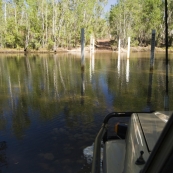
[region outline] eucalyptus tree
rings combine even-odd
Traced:
[[[90,34],[97,35],[93,33],[99,32],[94,27],[99,28],[97,27],[101,25],[103,26],[105,24],[103,20],[100,20],[103,12],[103,3],[106,3],[104,2],[98,2],[98,0],[86,0],[88,1],[80,0],[63,0],[63,5],[59,3],[59,12],[61,9],[61,12],[59,18],[60,19],[58,25],[58,38],[64,46],[76,46],[80,41],[80,32],[81,28],[85,28],[86,41],[90,40],[89,39]],[[63,9],[65,9],[63,15],[62,14]],[[99,7],[101,8],[99,10],[98,6]]]
[[[124,39],[122,38],[123,36],[123,30],[126,29],[122,26],[123,24],[123,10],[124,12],[123,8],[124,4],[122,1],[119,1],[116,5],[112,6],[110,12],[109,21],[111,30],[111,34],[113,35],[115,40],[117,41],[117,39]]]
[[[169,32],[169,45],[172,45],[173,47],[173,1],[171,0],[169,0],[168,3],[168,18]]]
[[[0,47],[3,47],[3,34],[4,28],[3,30],[4,26],[3,28],[4,24],[3,26],[4,20],[3,14],[4,14],[2,10],[0,10],[0,27],[1,25],[0,30]],[[3,4],[2,0],[0,0],[0,9],[3,9]]]
[[[4,13],[4,20],[2,20],[2,25],[0,26],[3,26],[3,30],[2,34],[4,41],[4,46],[8,46],[11,47],[14,41],[14,37],[12,33],[11,27],[12,23],[12,19],[11,4],[7,1],[2,1],[2,4],[3,2],[1,9],[2,7],[1,11],[2,9],[2,13]]]
[[[9,0],[1,0],[0,3],[0,11],[1,33],[0,31],[1,39],[1,46],[4,47],[13,47],[15,48],[17,44],[18,23],[17,22],[17,7],[15,3],[15,1]]]
[[[133,44],[143,45],[147,45],[150,43],[151,33],[151,29],[155,29],[157,34],[156,37],[157,41],[160,42],[159,38],[162,37],[164,29],[163,21],[164,17],[164,2],[160,0],[151,0],[153,1],[147,0],[119,0],[117,4],[111,8],[110,13],[109,21],[111,29],[112,34],[117,37],[120,37],[125,42],[127,42],[126,39],[129,36],[133,37],[132,38]]]
[[[132,16],[131,13],[132,15],[130,8],[131,10],[131,5],[128,1],[124,0],[120,0],[116,5],[112,6],[110,13],[109,21],[111,29],[111,33],[114,37],[115,40],[121,39],[122,41],[123,46],[125,46],[126,41],[131,28],[131,24],[133,20]],[[128,2],[128,6],[127,4]]]
[[[41,41],[40,45],[41,43],[41,47],[44,47],[47,42],[47,4],[45,0],[41,0],[41,5],[39,6],[40,8],[40,13],[41,27],[41,34],[42,36]]]
[[[104,10],[104,6],[107,4],[107,0],[95,0],[94,3],[95,4],[89,4],[91,5],[90,7],[91,9],[93,5],[94,7],[93,12],[91,17],[90,19],[90,23],[92,24],[88,25],[89,30],[88,32],[92,34],[97,38],[99,37],[99,38],[103,37],[108,34],[108,29],[107,23],[105,19],[103,17]],[[105,30],[106,28],[107,30]]]
[[[144,26],[142,30],[142,34],[139,36],[140,42],[140,43],[144,43],[146,45],[150,43],[151,34],[151,30],[154,29],[156,30],[156,36],[157,40],[161,32],[161,29],[163,29],[163,23],[164,13],[164,9],[163,2],[159,0],[149,1],[151,0],[144,0],[142,4],[142,8],[141,23],[145,25]]]
[[[106,22],[107,21],[103,20],[104,6],[107,2],[107,0],[87,0],[84,4],[83,0],[78,0],[78,6],[76,10],[77,16],[78,14],[77,21],[79,23],[78,27],[81,28],[85,28],[86,32],[86,41],[89,41],[89,37],[91,34],[95,36],[95,37],[100,36],[99,33],[101,29],[105,27]],[[103,30],[104,32],[104,29]],[[104,34],[105,36],[105,33]]]
[[[77,4],[73,10],[74,10],[74,14],[73,19],[74,19],[73,28],[74,28],[73,32],[75,43],[79,41],[80,39],[80,32],[81,28],[85,28],[86,42],[89,39],[88,34],[91,34],[89,33],[94,31],[92,30],[91,32],[91,30],[93,23],[92,23],[94,19],[94,9],[95,1],[93,0],[89,0],[85,1],[81,0],[77,0],[73,3]]]
[[[0,0],[0,19],[1,26],[0,31],[2,31],[0,34],[0,42],[1,46],[12,47],[12,48],[23,47],[25,51],[29,46],[29,48],[38,49],[41,47],[46,48],[46,47],[55,49],[60,46],[75,46],[80,43],[80,29],[83,27],[86,31],[86,40],[89,40],[89,36],[91,33],[96,36],[99,36],[104,34],[106,30],[101,30],[101,28],[105,28],[105,20],[103,20],[103,7],[107,0],[34,0]]]

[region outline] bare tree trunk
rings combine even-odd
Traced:
[[[27,50],[29,43],[30,36],[29,38],[30,32],[30,30],[29,23],[27,27],[26,25],[27,29],[26,27],[26,31],[25,35],[26,33],[25,38],[24,51],[28,51]],[[26,13],[26,18],[28,18],[27,14]]]
[[[6,25],[7,19],[7,8],[6,10],[7,6],[6,8],[6,3],[5,1],[4,8],[4,17],[5,23]]]
[[[54,0],[53,1],[53,5],[52,3],[53,7],[53,11],[52,22],[52,32],[54,45],[53,46],[53,50],[55,53],[56,49],[56,45],[55,32],[55,4]]]
[[[41,8],[42,13],[41,11],[42,15],[41,14],[42,18],[42,47],[44,47],[44,33],[45,29],[44,24],[45,19],[44,18],[43,5],[44,7],[43,3],[43,0],[42,1],[42,10]]]
[[[46,13],[45,11],[46,17],[46,25],[45,23],[46,27],[45,25],[46,29],[45,27],[46,31],[46,36],[45,41],[46,39],[46,45],[48,42],[48,28],[47,21],[48,23],[47,16],[47,10],[48,12],[47,7],[48,9],[47,4],[46,2]]]

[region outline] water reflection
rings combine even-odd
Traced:
[[[85,70],[83,69],[81,69],[81,105],[85,104],[84,103],[85,87],[85,72],[84,74]]]
[[[0,135],[1,139],[8,142],[8,153],[7,157],[9,161],[8,168],[3,168],[3,172],[33,172],[66,172],[84,172],[90,168],[83,156],[83,149],[92,144],[103,119],[108,112],[115,111],[141,111],[146,107],[158,110],[164,110],[164,105],[163,100],[165,88],[165,83],[164,62],[162,57],[156,58],[154,71],[149,71],[149,67],[150,61],[144,57],[138,58],[132,55],[129,60],[122,57],[118,57],[116,53],[94,53],[91,57],[86,54],[85,65],[85,70],[81,71],[80,55],[68,54],[44,55],[10,56],[6,57],[0,56]],[[170,110],[173,102],[172,97],[173,94],[170,88]],[[172,76],[170,76],[169,83],[172,83]],[[173,69],[170,65],[170,75]]]
[[[149,111],[148,112],[152,111],[151,99],[152,95],[152,88],[153,74],[153,70],[154,69],[150,68],[149,76],[148,87],[148,93],[147,102],[147,106],[145,111]]]
[[[94,54],[90,54],[90,69],[89,67],[90,71],[90,82],[91,82],[94,74],[95,64],[95,54],[93,53]]]
[[[120,78],[120,68],[121,64],[119,63],[121,63],[120,58],[120,52],[118,55],[118,61],[117,65],[118,75]]]
[[[126,81],[128,84],[129,80],[129,75],[130,71],[129,64],[129,58],[127,58],[126,71]]]

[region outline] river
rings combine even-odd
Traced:
[[[50,54],[26,55],[28,56],[14,54],[12,55],[0,54],[0,142],[6,146],[0,152],[0,170],[4,173],[73,173],[89,173],[91,168],[91,162],[84,156],[83,151],[86,147],[91,146],[100,127],[103,119],[107,114],[113,111],[147,111],[154,110],[161,111],[165,109],[164,103],[165,87],[165,64],[164,53],[156,54],[153,71],[150,71],[150,53],[133,53],[128,60],[125,55],[118,57],[116,53],[101,52],[103,53],[96,53],[91,56],[87,53],[85,61],[85,69],[81,71],[81,62],[79,54],[62,53],[54,55]],[[172,88],[173,82],[173,66],[169,65],[169,106],[169,110],[173,110],[173,92]],[[173,61],[173,55],[170,53],[170,65]]]

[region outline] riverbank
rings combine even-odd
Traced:
[[[70,48],[72,49],[64,48],[57,48],[56,51],[44,49],[40,48],[39,50],[34,50],[30,49],[29,51],[25,52],[23,48],[17,49],[0,48],[0,53],[31,53],[61,53],[65,52],[63,53],[74,52],[72,53],[78,52],[78,54],[81,50],[81,48],[79,47],[75,48]],[[132,52],[147,52],[151,51],[151,47],[150,46],[144,47],[136,46],[138,47],[131,47],[130,50]],[[103,47],[95,46],[95,52],[100,52],[104,51],[109,52],[118,52],[117,49],[113,49],[110,47]],[[155,52],[164,52],[165,50],[165,48],[156,47],[155,50]],[[127,49],[122,48],[120,49],[122,53],[126,53],[127,51]],[[90,50],[89,46],[86,46],[85,49],[86,52],[90,52]],[[167,51],[172,52],[173,52],[173,48],[172,47]]]

